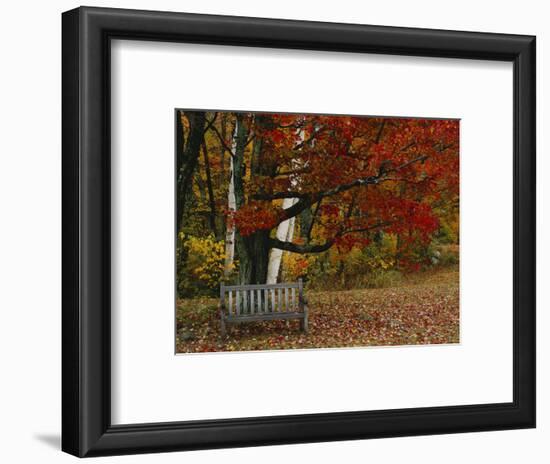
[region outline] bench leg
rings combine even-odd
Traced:
[[[227,333],[226,332],[226,324],[223,316],[222,314],[220,322],[221,334],[222,337],[225,338]]]

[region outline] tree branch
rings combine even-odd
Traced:
[[[317,135],[327,129],[327,127],[325,126],[321,126],[321,127],[314,129],[313,133],[311,135],[308,139],[304,140],[298,144],[294,146],[293,150],[298,150],[302,148],[312,142]]]
[[[216,127],[212,123],[206,130],[211,129],[216,133],[223,148],[228,152],[230,156],[234,156],[232,149],[228,146],[226,142]]]
[[[212,127],[217,118],[217,113],[218,115],[217,111],[214,115],[213,119],[210,121],[207,120],[207,125],[205,129],[203,131],[203,135]]]
[[[253,199],[260,200],[270,201],[271,200],[291,198],[308,198],[309,195],[301,192],[291,191],[282,191],[280,192],[275,192],[270,194],[266,193],[259,192],[253,195]]]
[[[322,244],[307,244],[303,245],[290,242],[282,241],[276,238],[270,238],[269,243],[270,247],[279,249],[290,252],[302,254],[309,253],[318,253],[326,251],[333,246],[338,238],[351,233],[357,233],[369,231],[378,228],[393,224],[393,222],[383,222],[362,228],[339,231],[334,237],[326,241]]]
[[[429,156],[427,155],[422,155],[409,161],[395,168],[389,169],[386,170],[385,173],[396,172],[405,168],[417,162],[423,162],[429,158]]]
[[[386,121],[387,120],[383,119],[380,125],[375,138],[375,143],[378,144],[381,138],[384,127],[385,127]]]
[[[285,176],[289,176],[302,174],[306,174],[311,172],[311,169],[307,167],[302,167],[304,168],[299,168],[297,169],[279,172],[275,173],[274,177]]]
[[[280,198],[301,198],[294,205],[281,211],[279,222],[280,223],[299,214],[305,209],[324,198],[338,194],[349,190],[355,187],[373,184],[378,184],[385,180],[385,176],[390,173],[397,172],[417,162],[423,162],[429,157],[426,155],[421,155],[400,165],[395,168],[391,168],[379,171],[377,175],[360,178],[348,183],[340,185],[331,189],[315,193],[283,192],[278,192],[271,194],[271,197],[275,196],[275,198],[267,198],[270,195],[266,195],[267,200]]]
[[[308,244],[311,239],[311,235],[315,221],[321,205],[322,199],[317,202],[314,212],[313,210],[313,214],[312,217],[307,234],[307,240]]]
[[[334,239],[329,240],[322,244],[312,244],[302,245],[290,242],[282,241],[278,239],[274,238],[270,238],[269,243],[270,247],[279,249],[290,252],[302,254],[309,253],[318,253],[326,251],[332,247],[335,241]]]

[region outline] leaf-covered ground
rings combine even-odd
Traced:
[[[177,324],[177,352],[239,351],[299,348],[318,348],[459,343],[459,281],[458,266],[408,277],[401,286],[389,288],[341,291],[307,292],[309,303],[309,331],[307,335],[300,331],[298,321],[274,321],[229,325],[227,338],[220,337],[220,327],[216,299],[202,299],[182,300],[178,301]]]

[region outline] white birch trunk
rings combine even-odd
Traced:
[[[277,280],[281,264],[283,254],[283,250],[272,248],[270,252],[267,276],[267,284],[272,284],[277,283]],[[276,235],[277,239],[283,241],[292,242],[294,230],[295,217],[286,220],[279,224]],[[287,209],[293,206],[298,200],[297,198],[285,198],[283,201],[283,209]],[[297,182],[297,179],[291,177],[291,185],[295,186]],[[301,143],[304,141],[304,131],[300,130]]]
[[[225,251],[224,274],[226,278],[230,275],[233,269],[235,246],[235,226],[233,216],[236,210],[236,202],[234,186],[234,175],[233,158],[235,154],[236,146],[236,141],[237,125],[235,125],[232,144],[231,148],[232,152],[230,158],[230,181],[228,191],[228,209],[230,217],[228,219],[226,228],[225,245]]]
[[[284,251],[273,247],[270,252],[267,276],[267,284],[272,284],[276,283],[281,263],[283,252]],[[292,241],[293,237],[294,226],[295,218],[293,217],[280,223],[277,229],[276,236],[278,240],[285,241]],[[283,200],[283,209],[289,208],[294,205],[297,199],[293,198],[287,198]]]

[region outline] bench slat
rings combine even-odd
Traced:
[[[237,313],[240,315],[242,311],[242,301],[243,297],[242,296],[242,292],[241,292],[237,290],[236,292],[237,298],[236,296],[237,308]]]
[[[290,308],[289,307],[289,288],[285,288],[285,311],[288,312]]]

